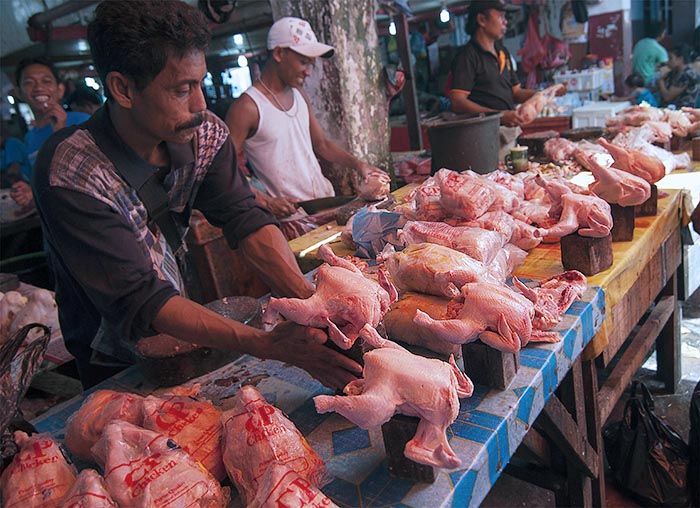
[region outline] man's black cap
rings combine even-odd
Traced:
[[[491,9],[507,12],[511,12],[519,10],[519,7],[506,3],[505,0],[472,0],[468,9],[468,14],[470,17],[474,17],[478,14],[483,13]]]

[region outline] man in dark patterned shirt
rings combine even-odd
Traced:
[[[46,142],[38,156],[33,186],[54,274],[60,323],[67,349],[75,356],[84,387],[91,386],[114,371],[109,367],[134,360],[134,344],[139,338],[163,332],[189,342],[283,361],[299,366],[331,388],[341,388],[361,372],[360,365],[323,345],[327,338],[323,331],[284,322],[268,333],[228,320],[181,296],[181,279],[175,258],[180,249],[171,247],[173,235],[161,232],[142,199],[154,174],[167,195],[167,210],[181,246],[192,210],[199,209],[213,225],[221,227],[230,246],[239,249],[276,294],[293,297],[309,297],[314,289],[302,275],[272,213],[256,204],[253,194],[237,168],[234,149],[226,125],[207,110],[200,85],[206,73],[204,53],[210,38],[206,22],[200,12],[183,2],[160,0],[121,1],[107,0],[98,6],[88,32],[94,62],[106,89],[107,103],[86,123],[60,131]]]

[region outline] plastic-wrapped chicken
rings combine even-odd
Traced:
[[[148,430],[123,421],[116,420],[106,425],[100,439],[93,448],[93,454],[104,471],[107,489],[120,508],[185,508],[191,507],[214,508],[225,508],[229,502],[228,490],[223,491],[218,481],[203,467],[175,443],[159,433]]]
[[[101,437],[104,427],[113,420],[121,420],[131,423],[140,425],[143,419],[143,397],[136,394],[106,390],[98,390],[89,396],[83,403],[77,412],[68,419],[65,432],[64,442],[69,451],[76,456],[86,460],[93,460],[91,448]]]
[[[329,481],[322,459],[310,446],[295,426],[280,410],[269,404],[258,390],[252,386],[242,386],[236,396],[234,407],[222,415],[224,431],[223,457],[227,472],[246,504],[251,503],[258,495],[265,499],[265,492],[261,492],[266,471],[276,464],[285,465],[296,473],[306,482],[319,489]]]
[[[221,445],[223,428],[221,422],[221,411],[210,403],[206,401],[200,401],[188,396],[171,394],[167,394],[161,397],[151,396],[146,397],[143,402],[144,414],[143,427],[160,433],[176,442],[197,461],[201,463],[219,480],[223,480],[226,476],[222,456]]]
[[[86,469],[81,472],[70,490],[61,501],[60,508],[119,508],[107,490],[104,480],[94,469]]]
[[[60,501],[69,490],[75,481],[77,474],[76,468],[67,461],[59,445],[49,433],[34,434],[30,436],[21,431],[16,431],[14,435],[15,441],[20,449],[9,466],[4,471],[0,477],[0,491],[2,495],[2,507],[7,508],[58,508]]]
[[[328,498],[317,488],[287,466],[275,463],[264,473],[256,497],[248,504],[248,508],[275,508],[284,507],[307,508],[337,508],[337,505]]]

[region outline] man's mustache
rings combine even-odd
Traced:
[[[204,120],[204,113],[202,112],[194,115],[191,120],[183,124],[179,125],[176,129],[176,131],[180,131],[188,129],[199,126]]]

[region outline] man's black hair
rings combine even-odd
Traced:
[[[56,68],[51,60],[42,56],[36,57],[24,58],[16,65],[15,76],[16,84],[21,87],[22,74],[25,69],[26,68],[32,65],[41,65],[47,67],[55,78],[57,83],[61,83]]]
[[[668,52],[671,53],[682,59],[684,63],[688,64],[689,58],[690,48],[685,44],[680,44],[682,45],[677,45],[673,47]]]
[[[659,21],[651,22],[648,27],[647,37],[656,39],[663,35],[667,28],[665,21],[661,20]]]
[[[206,20],[199,10],[181,1],[163,0],[106,0],[96,7],[94,20],[88,25],[88,40],[90,44],[93,61],[101,79],[105,86],[105,94],[109,100],[111,95],[107,82],[107,75],[111,72],[118,72],[133,80],[138,90],[143,90],[163,70],[170,56],[183,57],[188,50],[197,49],[205,52],[210,40],[210,33]]]
[[[75,104],[79,106],[95,105],[100,106],[102,105],[102,98],[99,92],[85,85],[79,84],[71,94],[66,102],[68,105]]]
[[[625,80],[625,84],[630,88],[639,88],[645,86],[645,82],[643,77],[639,73],[635,72],[628,76]]]

